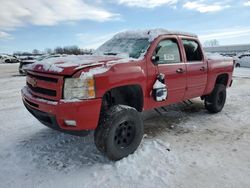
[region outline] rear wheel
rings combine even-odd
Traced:
[[[216,113],[220,112],[223,108],[225,104],[226,100],[226,86],[222,84],[216,84],[216,85],[212,93],[209,95],[205,97],[205,108],[211,113]]]
[[[107,156],[110,160],[119,160],[133,153],[137,149],[141,142],[143,136],[144,128],[142,119],[140,113],[135,109],[131,107],[122,105],[118,105],[111,107],[108,111],[103,113],[99,123],[98,127],[95,132],[95,143],[98,149]]]
[[[242,66],[238,63],[237,62],[236,67],[240,67]]]

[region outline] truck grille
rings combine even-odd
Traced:
[[[32,72],[29,71],[27,74],[26,81],[29,90],[34,96],[49,100],[56,101],[61,99],[62,98],[62,94],[63,78],[62,76],[53,75],[40,73]]]
[[[34,92],[39,93],[50,96],[56,97],[56,91],[54,90],[47,89],[38,87],[34,87],[30,84],[27,82],[28,87]]]
[[[27,75],[37,79],[40,80],[51,82],[56,83],[58,82],[58,79],[57,78],[47,77],[36,75],[32,74],[29,72],[28,71]]]

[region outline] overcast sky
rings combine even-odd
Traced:
[[[44,50],[46,48],[53,48],[57,46],[77,45],[83,48],[95,48],[119,31],[140,29],[157,28],[185,31],[198,34],[202,41],[213,39],[218,39],[221,45],[250,43],[250,0],[208,0],[210,1],[200,0],[189,1],[183,0],[83,0],[0,0],[0,53],[11,53],[15,51],[32,51],[32,49]]]

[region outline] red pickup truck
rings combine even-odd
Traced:
[[[192,34],[157,29],[144,31],[131,31],[119,33],[96,50],[93,55],[52,58],[32,65],[27,72],[27,84],[22,90],[22,97],[25,107],[43,124],[53,129],[76,135],[84,135],[87,131],[95,130],[95,143],[98,149],[106,155],[110,160],[118,160],[131,154],[137,149],[142,139],[144,130],[141,112],[147,110],[176,103],[198,97],[205,101],[205,108],[211,113],[221,112],[226,100],[226,88],[232,86],[233,60],[220,58],[216,59],[206,57],[197,36]]]

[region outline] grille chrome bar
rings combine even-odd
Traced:
[[[35,96],[40,98],[49,100],[54,101],[60,100],[62,98],[63,78],[62,76],[48,74],[33,72],[27,72],[26,83],[28,87],[31,94]]]
[[[54,90],[47,89],[39,87],[34,87],[30,84],[27,82],[28,87],[34,92],[39,93],[50,96],[56,97],[57,95],[56,91]]]
[[[27,74],[27,75],[35,78],[39,80],[43,80],[44,81],[57,83],[58,81],[58,79],[54,78],[41,76],[33,74],[32,75],[29,71]]]

